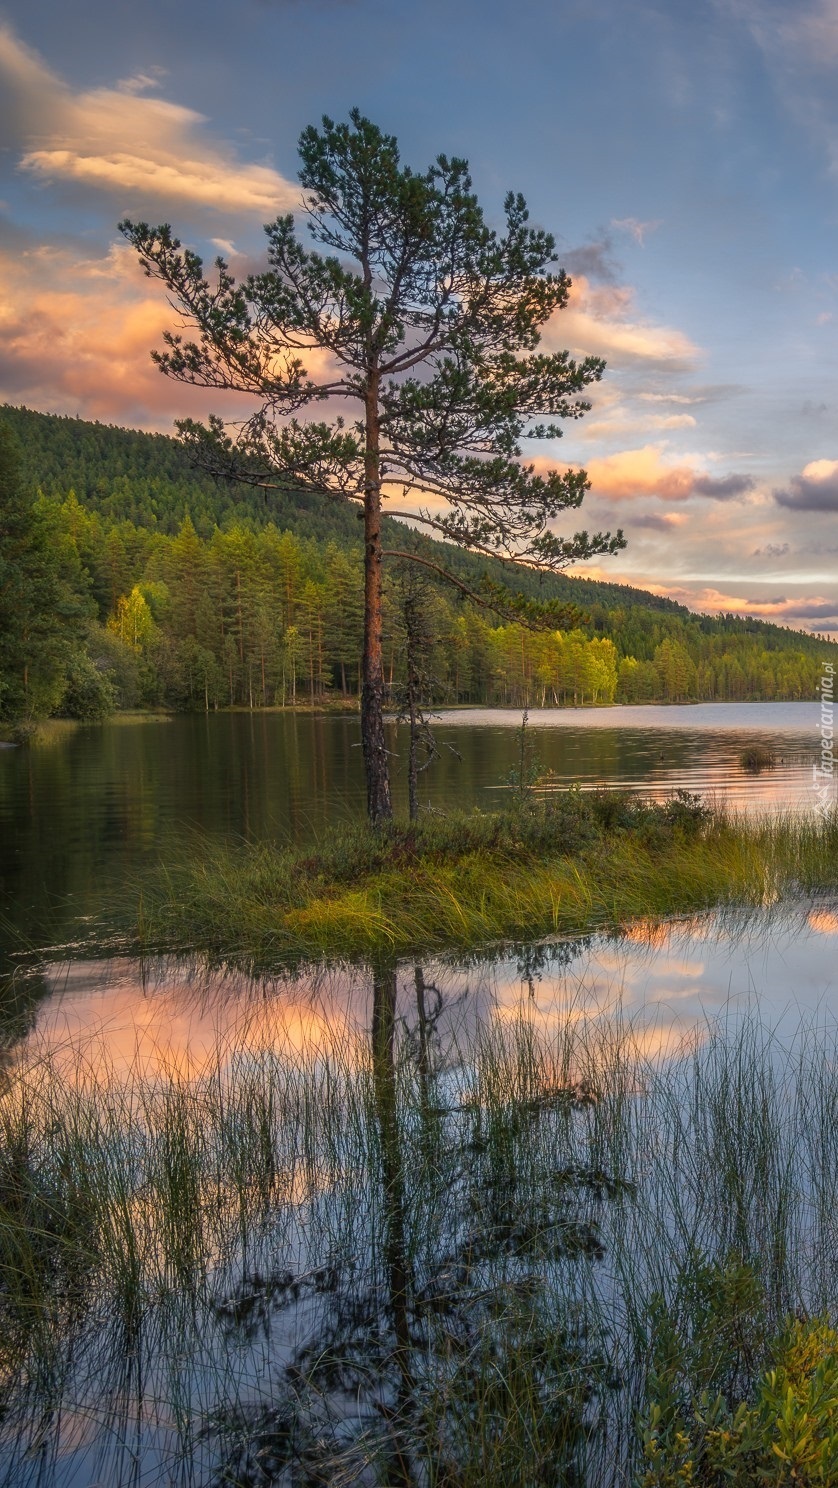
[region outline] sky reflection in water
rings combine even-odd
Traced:
[[[442,1005],[436,1032],[443,1047],[464,1054],[481,1028],[525,1018],[549,1033],[569,1021],[603,1025],[617,1020],[646,1054],[669,1051],[718,1019],[757,1013],[761,1021],[788,1035],[802,1023],[834,1023],[838,1014],[838,913],[830,907],[818,906],[779,913],[708,915],[664,925],[637,923],[620,937],[596,936],[581,942],[526,948],[465,966],[428,963],[425,979],[439,990]],[[363,1040],[371,1021],[371,979],[366,969],[324,969],[257,983],[236,972],[210,972],[193,963],[166,961],[144,970],[134,961],[52,965],[44,977],[49,994],[41,1004],[28,1048],[49,1053],[69,1070],[79,1067],[79,1050],[87,1051],[84,1068],[99,1063],[116,1077],[141,1066],[149,1075],[179,1071],[197,1076],[217,1061],[219,1047],[271,1047],[290,1058]],[[399,1014],[408,1028],[416,1021],[413,966],[400,969]]]

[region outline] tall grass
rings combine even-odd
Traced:
[[[135,1066],[126,1077],[107,1068],[97,1048],[31,1056],[0,1098],[0,1481],[21,1484],[75,1474],[108,1481],[243,1482],[420,1483],[437,1485],[630,1483],[637,1464],[636,1414],[645,1397],[656,1309],[695,1310],[706,1267],[746,1266],[759,1283],[763,1334],[779,1328],[785,1314],[838,1313],[838,1034],[812,1025],[784,1046],[753,1016],[714,1025],[654,1058],[626,1023],[569,1019],[551,1033],[527,1017],[487,1023],[467,1044],[441,1038],[430,991],[422,982],[422,1017],[409,1026],[379,1015],[377,1042],[369,1045],[347,1021],[326,1041],[290,1046],[242,1028],[201,1072]]]
[[[838,812],[824,820],[790,814],[750,821],[705,811],[693,797],[656,805],[609,793],[586,795],[572,791],[507,813],[430,817],[410,827],[395,825],[377,832],[358,824],[334,830],[313,853],[263,846],[228,848],[195,841],[179,860],[170,860],[141,887],[140,898],[123,916],[130,942],[146,951],[200,949],[254,965],[470,951],[501,942],[620,926],[637,917],[665,916],[729,904],[764,906],[784,897],[835,889],[838,884]]]

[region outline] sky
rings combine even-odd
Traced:
[[[178,416],[241,415],[243,405],[164,379],[149,359],[174,317],[160,285],[146,279],[115,225],[122,217],[172,223],[180,238],[210,259],[221,251],[238,273],[260,262],[264,223],[297,206],[297,140],[303,126],[357,107],[399,140],[404,162],[423,169],[441,152],[467,157],[486,216],[499,227],[506,190],[523,191],[534,223],[553,232],[573,284],[569,304],[544,329],[547,347],[603,356],[608,364],[587,416],[538,452],[540,461],[585,466],[593,489],[562,529],[624,527],[626,551],[578,571],[670,595],[698,611],[748,614],[827,634],[838,628],[838,0],[308,0],[144,0],[86,0],[83,8],[48,0],[0,2],[0,401],[167,433]]]

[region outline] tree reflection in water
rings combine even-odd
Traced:
[[[371,1092],[379,1191],[371,1209],[369,1253],[358,1265],[333,1268],[329,1305],[287,1372],[293,1388],[283,1406],[262,1418],[249,1440],[241,1436],[219,1482],[293,1482],[462,1485],[500,1483],[526,1488],[583,1483],[586,1444],[596,1432],[604,1394],[617,1382],[598,1340],[588,1336],[580,1303],[588,1284],[585,1273],[605,1254],[596,1217],[599,1206],[628,1188],[588,1161],[566,1162],[568,1150],[584,1154],[595,1091],[582,1084],[541,1083],[536,1061],[513,1060],[498,1049],[471,1084],[448,1079],[450,1054],[439,1035],[444,995],[420,965],[413,968],[414,1018],[397,1016],[397,967],[382,964],[374,969],[371,1044]]]

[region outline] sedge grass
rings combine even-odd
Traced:
[[[83,1417],[89,1441],[109,1440],[114,1485],[160,1461],[160,1481],[275,1481],[296,1462],[300,1481],[397,1483],[405,1459],[415,1482],[530,1486],[536,1481],[598,1485],[632,1482],[636,1448],[633,1422],[645,1389],[652,1302],[688,1297],[696,1265],[746,1263],[760,1280],[771,1327],[789,1312],[838,1314],[838,1034],[812,1025],[784,1044],[754,1015],[711,1025],[653,1058],[627,1023],[576,1019],[547,1031],[523,1012],[517,1019],[486,1022],[462,1047],[397,1027],[384,1086],[373,1052],[349,1023],[307,1045],[257,1042],[243,1027],[198,1074],[176,1066],[110,1071],[97,1048],[75,1049],[75,1076],[67,1079],[67,1056],[30,1054],[0,1098],[3,1163],[0,1187],[0,1482],[35,1482],[48,1444],[56,1466],[83,1475],[69,1424]],[[407,1405],[395,1380],[390,1304],[394,1201],[414,1307]],[[383,1182],[385,1160],[399,1164],[405,1183]]]
[[[838,813],[824,819],[789,814],[753,821],[705,811],[693,801],[658,806],[608,794],[586,797],[572,791],[556,801],[513,812],[429,818],[408,828],[395,825],[377,832],[359,825],[335,830],[311,853],[262,845],[232,848],[195,841],[183,856],[171,858],[142,886],[139,909],[125,915],[130,943],[146,952],[197,949],[255,965],[471,952],[494,944],[620,927],[637,918],[662,917],[728,905],[767,906],[784,897],[834,891],[838,884]]]

